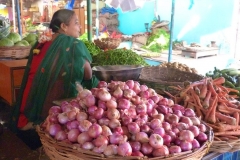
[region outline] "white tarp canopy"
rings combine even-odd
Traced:
[[[136,10],[142,7],[143,7],[143,6],[146,1],[150,1],[148,0],[106,0],[105,3],[110,6],[116,9],[119,8],[121,8],[123,12],[127,12]]]

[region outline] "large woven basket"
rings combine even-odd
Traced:
[[[95,45],[97,45],[100,49],[104,50],[109,49],[115,49],[119,46],[122,41],[119,37],[118,39],[112,38],[102,38],[101,40],[99,39],[94,40]]]
[[[203,76],[196,74],[188,72],[177,70],[179,69],[170,68],[166,68],[158,66],[146,66],[148,67],[143,67],[143,68],[140,74],[139,80],[141,84],[145,84],[149,87],[154,89],[157,93],[161,94],[165,94],[164,90],[174,95],[175,94],[177,94],[177,90],[172,88],[172,86],[176,87],[181,86],[179,87],[184,87],[184,82],[188,81],[191,82],[198,81],[204,78],[203,77]]]
[[[228,152],[234,152],[240,149],[240,139],[236,139],[238,140],[221,141],[213,141],[213,142],[209,150],[209,152],[225,153]]]
[[[75,160],[120,160],[124,159],[129,160],[136,160],[143,159],[156,160],[160,159],[169,160],[201,160],[203,156],[207,154],[213,140],[213,136],[214,136],[211,128],[206,125],[208,129],[208,135],[209,139],[200,148],[193,151],[189,151],[176,154],[169,155],[168,157],[159,157],[153,158],[129,156],[129,157],[114,156],[112,157],[104,157],[104,155],[103,154],[99,154],[92,151],[82,149],[76,145],[75,147],[73,144],[69,144],[65,142],[61,142],[57,141],[54,139],[48,134],[41,130],[40,126],[37,126],[37,131],[39,135],[45,152],[48,157],[52,160],[70,160],[68,159]]]
[[[31,46],[14,46],[10,47],[0,47],[0,58],[9,58],[22,59],[28,57],[31,49]]]

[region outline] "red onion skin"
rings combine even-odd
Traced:
[[[155,109],[157,109],[159,113],[161,113],[165,115],[168,113],[168,107],[163,105],[157,105],[159,106]]]
[[[203,142],[207,141],[208,138],[206,134],[202,132],[200,132],[198,136],[196,138],[198,141],[202,143]]]
[[[137,114],[136,109],[132,107],[128,109],[126,114],[128,114],[126,115],[133,119],[134,118],[136,118]]]
[[[66,113],[65,112],[63,113],[58,114],[58,122],[61,124],[66,124],[69,120]]]
[[[88,150],[92,150],[94,148],[94,144],[91,142],[85,142],[84,144],[83,142],[82,148]]]
[[[141,132],[150,133],[151,128],[146,124],[145,124],[141,126],[140,125],[140,130]]]
[[[117,145],[121,142],[123,141],[123,135],[117,133],[113,133],[113,134],[109,136],[109,142],[112,144],[116,144]]]
[[[162,122],[162,127],[163,127],[165,131],[167,131],[171,130],[171,125],[167,122]]]
[[[87,120],[84,120],[80,122],[79,123],[78,129],[81,131],[79,132],[83,132],[88,131],[89,127],[93,124],[91,122]]]
[[[93,138],[97,138],[101,133],[102,135],[102,127],[99,125],[95,123],[93,124],[89,127],[88,132],[89,136]]]
[[[73,129],[69,131],[67,135],[68,135],[68,140],[72,142],[77,142],[78,134],[79,136],[80,132],[78,129]]]
[[[188,125],[188,127],[192,126],[193,124],[193,123],[189,117],[185,117],[183,115],[180,119],[180,122],[182,122]]]
[[[196,115],[194,111],[190,108],[186,108],[184,112],[184,116],[189,117],[195,117]]]
[[[136,106],[136,110],[137,114],[142,114],[142,115],[147,113],[147,105],[145,104],[140,104]]]
[[[132,80],[127,80],[126,83],[127,86],[128,84],[129,89],[133,89],[134,85],[134,81]]]
[[[137,96],[133,96],[131,100],[134,105],[137,105],[142,103],[142,98],[136,95]]]
[[[132,152],[132,148],[130,144],[128,143],[130,142],[124,142],[120,144],[119,145],[117,151],[118,151],[118,155],[123,156],[131,156]]]
[[[85,106],[89,107],[95,105],[96,101],[96,100],[94,95],[91,94],[87,96],[83,99],[83,104],[84,102]]]
[[[179,130],[180,131],[188,129],[188,125],[182,122],[178,122],[180,123],[176,124],[176,126]]]
[[[140,151],[141,147],[141,143],[138,141],[131,141],[129,142],[132,148],[132,150],[133,152]]]
[[[83,120],[86,120],[88,117],[87,113],[83,112],[78,112],[76,118],[79,122]]]
[[[62,110],[60,106],[52,106],[49,110],[48,114],[51,115],[51,114],[55,114],[62,113]]]
[[[107,137],[111,135],[112,135],[112,131],[111,130],[108,126],[104,125],[102,127],[103,132],[102,130],[102,135],[106,136]]]
[[[102,108],[104,111],[108,109],[107,108],[106,103],[109,101],[105,102],[101,100],[98,100],[98,106],[97,104],[98,107],[96,108]]]
[[[129,89],[125,89],[124,91],[123,89],[123,94],[124,98],[128,99],[128,100],[132,98],[132,97],[136,95],[136,94],[133,90]]]
[[[207,129],[205,125],[203,124],[199,124],[201,125],[198,125],[199,130],[202,132],[206,132]]]
[[[89,115],[93,115],[96,109],[98,109],[98,107],[96,106],[91,106],[89,107],[88,108],[88,113]]]
[[[97,120],[101,119],[102,118],[104,113],[104,109],[100,108],[97,108],[94,112],[93,117]]]
[[[97,88],[107,88],[107,84],[108,86],[107,82],[103,81],[99,81],[98,86],[97,84]]]
[[[57,118],[58,114],[51,114],[47,117],[49,118],[49,122],[52,123],[58,123],[58,116]]]
[[[141,148],[141,152],[145,155],[150,155],[152,153],[153,149],[153,147],[148,143],[142,143]]]
[[[197,126],[201,124],[200,120],[196,117],[190,117],[190,118],[193,123],[193,125]]]
[[[140,128],[138,124],[134,122],[130,122],[132,123],[128,123],[127,128],[128,126],[128,129],[131,134],[135,134],[139,132],[140,132]]]
[[[93,140],[93,144],[97,147],[99,147],[103,145],[107,145],[108,143],[108,138],[102,135],[100,135],[95,139]]]
[[[167,135],[171,136],[171,142],[174,142],[176,138],[177,137],[175,132],[171,131],[167,131],[166,134]]]
[[[58,132],[62,130],[61,126],[58,124],[51,124],[49,127],[49,133],[51,136],[55,136]]]
[[[63,140],[67,139],[67,135],[65,131],[61,130],[62,131],[58,131],[54,138],[59,141],[63,141]]]
[[[123,135],[124,134],[123,131],[122,127],[118,126],[120,127],[117,127],[113,129],[113,133],[117,133]]]
[[[184,151],[188,151],[192,149],[192,143],[187,141],[181,141],[180,146],[183,152]]]
[[[193,132],[192,132],[189,130],[184,130],[180,131],[179,135],[179,139],[183,141],[192,142],[193,138],[194,140],[194,136]]]
[[[173,113],[174,114],[178,116],[178,117],[182,117],[183,115],[181,111],[179,110],[174,110]]]
[[[164,128],[160,127],[153,129],[153,133],[157,134],[163,137],[165,135],[165,131]]]
[[[82,145],[83,143],[92,141],[92,139],[88,134],[87,132],[83,132],[79,134],[77,140],[78,143]]]
[[[107,116],[110,120],[113,119],[119,119],[120,117],[120,113],[117,109],[113,108],[108,108],[107,112]]]
[[[112,95],[116,98],[118,99],[122,97],[123,95],[123,91],[119,86],[114,90],[116,91],[113,91]]]
[[[169,114],[165,115],[165,121],[169,122],[171,124],[175,124],[179,123],[179,117],[177,115],[173,114]]]
[[[151,99],[155,102],[153,103],[158,103],[160,101],[160,97],[158,95],[154,95],[149,98]]]
[[[154,134],[156,133],[152,134],[151,135],[149,138],[149,143],[152,147],[156,149],[156,148],[160,148],[163,144],[163,138],[158,134]]]
[[[196,126],[190,126],[189,129],[194,135],[194,137],[197,137],[199,135],[200,131],[198,127]]]
[[[171,107],[174,113],[175,110],[180,110],[184,115],[185,108],[182,106],[178,104],[175,104],[172,106]]]
[[[163,142],[165,142],[162,144],[169,146],[172,140],[172,137],[169,135],[165,134],[162,138],[163,138]]]
[[[117,154],[117,150],[118,146],[117,145],[113,145],[111,144],[109,145],[108,145],[105,149],[103,153],[105,154],[103,155],[110,156]],[[115,152],[115,150],[116,150],[116,151]]]
[[[129,100],[124,98],[120,98],[119,100],[118,98],[118,104],[117,108],[122,109],[129,109],[130,107],[130,101]]]
[[[78,97],[81,99],[83,99],[89,95],[93,94],[92,93],[91,91],[87,89],[83,89],[82,91],[78,93]]]
[[[147,134],[148,133],[143,132],[139,132],[135,134],[135,137],[136,141],[140,142],[141,143],[149,142],[149,138]]]
[[[149,113],[147,114],[151,117],[155,117],[153,116],[158,115],[158,111],[154,108],[153,108],[151,113]]]
[[[169,154],[169,150],[167,146],[164,145],[159,148],[155,149],[154,149],[152,153],[153,157],[157,157],[170,155]]]
[[[182,152],[181,147],[176,145],[172,145],[174,146],[170,146],[169,149],[169,153],[171,154],[178,153]]]
[[[144,155],[139,151],[133,151],[131,155],[131,156],[144,157]]]
[[[100,88],[98,92],[98,93],[97,97],[101,100],[106,102],[107,100],[108,102],[111,98],[111,94],[104,88]]]
[[[180,145],[182,141],[177,137],[176,138],[174,142],[174,144],[180,146]]]
[[[110,121],[108,118],[104,117],[98,120],[98,124],[102,125],[100,126],[107,125],[108,125]]]
[[[68,123],[66,125],[68,130],[74,129],[78,128],[79,124],[79,121],[75,120],[73,121],[66,122]]]
[[[111,129],[115,129],[116,127],[120,127],[121,125],[120,121],[117,119],[112,119],[109,121],[109,125],[108,125]]]
[[[166,98],[162,98],[158,103],[158,105],[162,105],[167,106],[168,104],[168,99]]]
[[[200,148],[200,144],[195,138],[192,142],[192,149],[195,149]]]
[[[141,98],[147,99],[151,96],[150,95],[149,91],[145,90],[147,91],[140,91],[139,94]]]
[[[162,124],[161,120],[154,118],[156,119],[154,119],[150,121],[150,125],[151,129],[155,129],[161,127],[162,125]]]
[[[128,117],[130,116],[124,115],[126,116],[122,116],[122,125],[127,126],[128,124],[128,123],[132,122],[132,118]]]
[[[117,102],[114,100],[112,99],[106,102],[106,107],[109,108],[117,108]],[[105,108],[105,110],[106,110],[106,109]]]

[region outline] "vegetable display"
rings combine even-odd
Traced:
[[[191,68],[186,65],[187,64],[178,63],[180,62],[164,62],[162,63],[158,66],[168,68],[173,68],[177,69],[181,71],[184,71],[197,74],[198,73],[196,69],[195,68]]]
[[[184,107],[193,109],[196,112],[197,116],[204,120],[208,125],[212,127],[214,132],[214,139],[220,141],[220,140],[225,141],[233,139],[238,139],[238,136],[240,136],[240,124],[239,119],[240,109],[240,103],[234,98],[237,98],[237,95],[231,95],[232,92],[239,93],[239,91],[235,89],[224,86],[225,82],[225,77],[220,77],[213,79],[208,77],[200,81],[194,82],[190,84],[186,83],[185,88],[175,87],[180,93],[176,95],[167,94],[174,99],[176,103],[183,103]]]
[[[93,63],[96,65],[102,66],[103,65],[141,65],[145,66],[149,65],[145,62],[144,58],[132,51],[127,49],[121,48],[123,49],[117,49],[105,51],[100,53],[93,57]]]
[[[64,141],[68,143],[77,145],[83,149],[92,151],[106,156],[105,157],[117,155],[120,156],[157,157],[163,157],[172,155],[177,153],[194,151],[202,146],[208,139],[208,132],[207,128],[195,115],[193,110],[174,103],[171,99],[165,98],[158,94],[151,88],[149,88],[145,85],[140,85],[137,81],[129,80],[125,82],[115,81],[108,83],[101,81],[97,87],[90,90],[84,89],[78,86],[79,93],[77,97],[68,102],[64,100],[60,106],[51,106],[48,117],[40,127],[58,141]]]
[[[102,50],[92,42],[91,42],[87,40],[83,40],[84,43],[89,51],[92,57],[93,56],[94,56],[100,53],[101,51],[102,53]]]

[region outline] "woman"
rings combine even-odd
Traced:
[[[65,8],[54,13],[49,27],[54,34],[53,34],[51,39],[45,42],[36,44],[31,51],[25,72],[21,87],[19,98],[13,112],[13,119],[12,128],[17,128],[17,131],[22,134],[29,130],[33,129],[35,125],[40,123],[47,117],[49,108],[53,105],[52,101],[76,96],[77,92],[75,84],[76,82],[80,82],[84,88],[90,89],[97,86],[98,80],[93,76],[90,64],[92,59],[84,43],[77,39],[79,37],[80,27],[78,18],[74,12]]]

